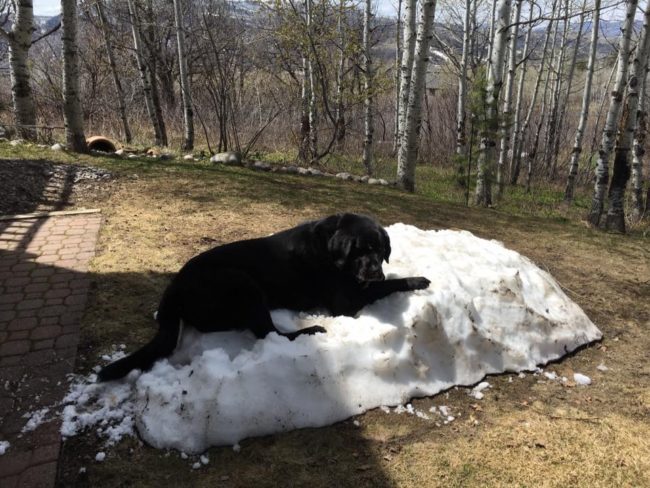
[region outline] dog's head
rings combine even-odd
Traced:
[[[327,253],[336,267],[345,273],[352,276],[359,283],[384,280],[382,261],[388,262],[391,251],[389,236],[381,226],[369,217],[355,214],[343,214],[330,217],[319,222],[317,226],[323,239],[326,241]]]

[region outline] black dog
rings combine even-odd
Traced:
[[[136,352],[103,368],[98,375],[100,382],[121,378],[134,369],[149,370],[157,359],[169,356],[177,345],[181,321],[203,332],[250,329],[259,339],[274,331],[292,340],[299,335],[326,332],[322,327],[314,326],[291,333],[282,333],[275,328],[269,310],[283,308],[299,311],[325,309],[335,315],[353,316],[365,306],[394,292],[404,292],[427,288],[430,283],[426,278],[418,277],[384,280],[382,261],[388,261],[391,250],[389,236],[383,228],[369,217],[353,214],[337,214],[318,221],[306,223],[268,237],[236,242],[214,248],[196,256],[184,265],[163,294],[157,316],[159,331],[152,341]]]

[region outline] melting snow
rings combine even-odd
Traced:
[[[235,444],[247,437],[271,434],[298,428],[325,426],[377,407],[429,417],[406,403],[412,398],[432,395],[456,385],[473,385],[491,373],[530,371],[602,336],[600,332],[577,305],[568,298],[549,274],[536,267],[530,260],[494,241],[483,240],[463,231],[426,231],[398,223],[388,228],[393,249],[390,263],[383,268],[389,277],[425,276],[433,282],[427,290],[395,294],[365,308],[356,318],[301,314],[285,311],[273,311],[274,322],[287,331],[316,324],[324,326],[329,333],[297,338],[293,343],[275,333],[258,342],[250,333],[227,332],[202,335],[187,329],[174,357],[160,361],[146,374],[132,372],[124,381],[94,385],[94,375],[73,385],[66,399],[62,432],[66,437],[92,427],[111,444],[137,429],[143,439],[153,446],[197,454],[214,445]],[[449,409],[441,405],[438,416],[446,422],[455,420]]]
[[[582,385],[590,385],[592,381],[589,377],[580,373],[574,373],[574,380],[577,384]]]
[[[4,455],[6,453],[10,446],[10,443],[7,441],[0,441],[0,455]]]

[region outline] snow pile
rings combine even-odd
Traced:
[[[357,318],[301,314],[284,311],[273,312],[274,322],[285,331],[318,324],[326,328],[328,333],[301,337],[292,342],[274,333],[257,342],[251,334],[231,332],[203,335],[186,330],[180,347],[171,359],[160,361],[147,374],[132,373],[125,381],[108,385],[78,384],[69,395],[63,434],[71,435],[89,426],[100,425],[100,433],[110,440],[131,430],[134,421],[143,440],[158,448],[172,448],[196,454],[213,445],[235,444],[242,439],[300,428],[324,426],[379,406],[402,405],[412,398],[432,395],[455,385],[476,385],[486,374],[513,371],[531,370],[601,337],[600,332],[577,305],[568,299],[551,276],[517,253],[504,248],[499,242],[483,240],[463,231],[424,231],[398,223],[388,228],[393,249],[390,263],[383,268],[388,277],[426,276],[432,282],[428,290],[395,294],[365,308]],[[473,396],[478,399],[487,385],[477,387]],[[450,413],[439,412],[449,422]]]

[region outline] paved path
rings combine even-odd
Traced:
[[[46,421],[33,430],[25,430],[31,413],[54,405],[62,399],[66,391],[66,376],[73,371],[79,335],[79,324],[84,310],[90,280],[86,273],[89,260],[94,256],[97,235],[101,220],[100,213],[49,218],[0,222],[0,441],[9,441],[11,445],[5,454],[0,457],[0,484],[1,488],[26,487],[50,487],[54,485],[60,447],[59,422],[46,413]]]

